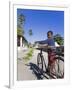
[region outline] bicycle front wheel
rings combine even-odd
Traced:
[[[39,68],[39,69],[43,70],[43,62],[40,52],[37,57],[37,65]]]

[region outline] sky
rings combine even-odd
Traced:
[[[19,9],[18,7],[17,12],[17,16],[19,14],[23,14],[25,17],[25,22],[23,26],[24,32],[25,32],[24,36],[28,41],[29,42],[33,43],[33,42],[47,39],[47,33],[49,30],[53,31],[54,35],[56,34],[60,34],[63,38],[64,36],[64,11],[60,11],[48,10],[38,10],[24,9]],[[30,37],[28,33],[29,29],[32,29],[33,33],[32,37],[31,35]]]

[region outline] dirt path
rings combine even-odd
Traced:
[[[18,58],[19,56],[18,61],[18,75],[17,73],[18,77],[17,79],[20,80],[33,80],[42,79],[46,79],[42,74],[41,72],[40,74],[39,68],[37,66],[37,56],[39,52],[38,50],[34,50],[33,56],[32,59],[27,62],[24,62],[23,58],[22,60],[22,56],[24,53],[23,52],[19,53],[18,54]],[[43,53],[45,59],[46,65],[48,60],[47,59],[47,54],[45,53]],[[21,53],[22,53],[22,54],[21,55]]]

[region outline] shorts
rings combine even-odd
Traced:
[[[49,53],[48,51],[48,64],[51,65],[54,63],[55,63],[56,59],[56,57],[55,59],[56,55],[54,51],[50,51]]]

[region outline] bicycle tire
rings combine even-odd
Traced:
[[[43,72],[44,70],[46,73],[46,68],[47,70],[46,65],[43,55],[42,55],[43,67]]]
[[[57,57],[59,58],[55,61],[59,62],[57,64],[57,69],[58,67],[56,75],[57,78],[63,78],[64,76],[64,67],[63,65],[63,71],[62,73],[61,68],[59,64],[60,62],[60,60],[63,64],[64,65],[64,61],[63,58]]]
[[[43,63],[42,58],[40,53],[38,53],[37,60],[37,65],[39,68],[39,69],[43,70]]]

